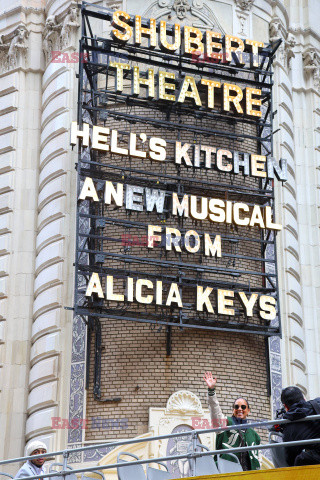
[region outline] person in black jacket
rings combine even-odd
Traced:
[[[315,415],[320,413],[320,397],[310,401],[306,401],[301,390],[297,387],[291,386],[283,389],[281,396],[281,401],[285,408],[286,412],[282,417],[291,421],[303,419],[308,416]],[[283,425],[283,438],[284,442],[312,439],[320,439],[320,420],[313,421],[308,421]],[[320,444],[313,444],[305,446],[300,446],[286,447],[286,458],[289,466],[298,466],[320,464]]]

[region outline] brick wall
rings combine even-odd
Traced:
[[[265,418],[270,416],[269,399],[267,395],[267,369],[264,337],[227,332],[219,332],[172,328],[172,356],[166,357],[166,328],[119,320],[101,319],[102,336],[101,400],[119,396],[123,399],[118,404],[102,402],[94,399],[93,392],[94,364],[94,338],[92,338],[89,388],[87,394],[86,418],[100,417],[104,419],[128,419],[127,429],[98,427],[100,422],[89,423],[90,428],[86,432],[86,441],[137,436],[148,431],[148,411],[150,407],[164,407],[170,395],[180,389],[189,389],[201,398],[202,404],[206,408],[206,388],[202,378],[205,370],[212,370],[218,377],[218,393],[224,413],[230,414],[234,399],[241,395],[247,396],[252,407],[251,415],[255,418]],[[175,182],[168,180],[166,189],[162,184],[163,180],[158,173],[174,175],[180,174],[186,178],[196,178],[204,181],[258,188],[259,182],[254,178],[220,173],[214,170],[180,168],[171,161],[162,163],[95,153],[97,160],[153,173],[154,188],[177,190]],[[229,225],[175,218],[170,215],[166,218],[157,216],[155,212],[127,212],[124,207],[117,209],[100,205],[99,213],[115,219],[123,219],[157,225],[161,224],[216,234],[231,235],[260,239],[260,232],[258,228],[237,227]],[[198,143],[251,153],[258,152],[256,143],[249,139],[242,141],[223,137],[205,136],[186,131],[179,133],[173,129],[155,128],[149,125],[114,120],[104,125],[123,131],[143,132],[173,141],[179,139],[183,142]],[[210,120],[198,120],[186,115],[177,116],[171,115],[169,120],[236,133],[255,134],[255,127],[245,124],[221,123]],[[122,235],[128,233],[133,236],[145,235],[146,231],[136,228],[125,229],[115,224],[108,224],[103,233],[109,238],[103,242],[103,250],[123,254]],[[220,192],[209,186],[201,186],[196,194],[193,186],[185,181],[185,193],[255,203],[260,203],[255,197],[236,195]],[[149,273],[177,275],[177,270],[138,264],[129,265],[108,258],[104,264],[114,268],[125,268],[128,275],[131,270],[139,270],[141,279],[144,272]],[[178,258],[177,253],[133,245],[129,254],[174,260]],[[166,114],[145,109],[115,105],[115,110],[164,120]],[[260,244],[239,240],[238,253],[249,256],[260,256]],[[236,260],[235,267],[245,271],[261,269],[261,263],[248,259]],[[234,282],[258,287],[262,285],[261,277],[245,274]],[[203,264],[231,268],[228,257],[220,259],[202,258]],[[132,303],[129,310],[143,313],[144,317],[155,310],[151,307]],[[190,263],[199,263],[199,255],[183,254],[182,258]],[[218,274],[206,274],[202,277],[219,282],[223,279]],[[136,184],[124,169],[122,182]],[[221,250],[226,253],[231,253],[231,243],[224,241]],[[184,300],[192,301],[192,292],[186,288]],[[124,280],[115,282],[119,292],[123,293]],[[109,303],[109,307],[122,308],[124,304]],[[168,156],[173,155],[173,147],[168,145]],[[126,146],[126,136],[120,146]],[[108,173],[117,173],[109,169]]]
[[[105,319],[102,323],[102,357],[101,398],[122,397],[121,403],[115,404],[102,403],[93,399],[93,354],[91,359],[90,378],[90,387],[87,394],[87,418],[98,417],[105,419],[128,419],[128,428],[123,430],[115,428],[90,428],[86,433],[86,440],[100,440],[110,438],[132,437],[148,431],[148,411],[150,407],[164,407],[170,395],[179,389],[187,389],[198,395],[204,408],[207,406],[207,390],[202,376],[206,370],[212,370],[218,378],[217,393],[224,414],[232,414],[233,400],[242,395],[249,399],[252,418],[267,418],[270,414],[269,402],[266,386],[267,377],[265,355],[265,341],[263,337],[250,335],[185,329],[174,328],[172,332],[172,353],[170,357],[166,357],[166,339],[165,326],[159,331],[150,326],[122,321],[112,321]]]

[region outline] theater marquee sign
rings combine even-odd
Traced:
[[[274,158],[272,150],[272,62],[276,46],[219,32],[142,18],[123,11],[112,12],[83,4],[83,26],[80,54],[85,54],[89,61],[80,66],[78,119],[71,126],[71,145],[79,145],[75,313],[84,317],[127,320],[162,325],[255,333],[269,336],[280,334],[275,237],[283,226],[275,220],[273,182],[287,180],[286,160]],[[111,31],[106,38],[97,37],[91,26],[93,17],[104,24],[100,31]]]

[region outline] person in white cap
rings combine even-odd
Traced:
[[[45,458],[37,458],[33,460],[27,460],[17,473],[15,479],[45,474],[46,472],[43,466],[46,460]],[[32,441],[28,446],[26,450],[26,456],[30,456],[43,454],[47,453],[47,447],[43,442],[39,441]]]

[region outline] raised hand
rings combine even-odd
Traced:
[[[203,377],[209,389],[210,388],[214,388],[216,386],[217,378],[215,377],[213,377],[212,372],[208,371],[206,373],[205,371],[204,377]]]

